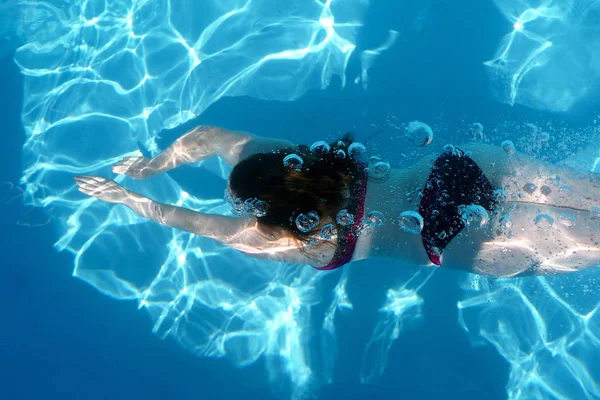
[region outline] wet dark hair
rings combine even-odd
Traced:
[[[347,155],[347,149],[353,141],[353,135],[348,133],[342,138],[330,143],[330,151],[325,154],[319,155],[312,153],[308,146],[300,145],[272,152],[255,154],[239,162],[232,170],[229,181],[231,195],[242,200],[255,198],[267,202],[267,211],[264,216],[256,217],[260,227],[275,238],[285,234],[305,244],[313,238],[326,223],[335,223],[337,213],[347,207],[351,188],[358,176],[359,168],[356,162]],[[320,223],[308,233],[298,229],[295,221],[299,214],[306,214],[312,211],[318,212]],[[298,169],[284,166],[284,157],[295,153],[303,159],[302,167]],[[342,149],[346,156],[341,158],[335,154]]]

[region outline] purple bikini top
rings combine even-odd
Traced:
[[[367,189],[368,174],[367,171],[367,165],[363,163],[359,163],[358,177],[351,189],[351,193],[350,202],[348,206],[348,212],[356,216],[353,224],[346,226],[338,226],[338,235],[337,248],[331,262],[325,266],[321,267],[313,266],[316,270],[334,270],[350,262],[355,250],[358,238],[358,230],[361,223],[360,219],[364,213],[365,200]]]

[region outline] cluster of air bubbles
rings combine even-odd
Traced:
[[[259,218],[264,217],[267,213],[267,203],[263,201],[256,198],[251,198],[244,201],[239,198],[234,198],[231,194],[227,188],[225,191],[225,200],[231,205],[232,209],[232,213],[237,216],[244,217],[250,217],[250,216]]]
[[[422,216],[418,213],[414,211],[405,211],[400,214],[398,221],[400,227],[403,231],[414,234],[419,234],[422,230],[424,225],[424,221]]]
[[[461,156],[461,154],[460,150],[455,147],[455,146],[451,144],[448,144],[444,146],[443,150],[445,154],[450,155],[457,156]]]
[[[478,228],[482,227],[488,223],[489,219],[489,215],[487,211],[484,207],[474,204],[469,205],[460,205],[458,208],[458,212],[466,226]]]
[[[534,124],[530,123],[527,123],[525,127],[528,134],[538,141],[541,142],[548,142],[550,139],[550,135],[549,133],[544,131],[540,131],[539,127]]]
[[[541,193],[545,196],[547,196],[551,194],[552,190],[549,186],[545,185],[543,185],[540,189]]]
[[[234,201],[233,197],[228,189],[225,189],[224,193],[224,197],[226,201],[230,204],[232,204]]]
[[[433,132],[430,126],[422,122],[418,121],[410,122],[406,128],[406,135],[411,142],[416,145],[423,147],[428,145],[432,142],[433,138]]]
[[[241,199],[237,198],[233,198],[233,197],[228,189],[226,189],[224,193],[225,200],[231,205],[232,209],[232,213],[237,216],[243,216],[244,214],[244,203]]]
[[[538,187],[534,184],[532,183],[528,183],[524,185],[523,189],[526,193],[531,194],[533,194],[537,188]]]
[[[592,206],[590,209],[591,218],[596,220],[600,219],[600,207],[596,206]]]
[[[507,202],[509,196],[507,191],[503,189],[496,189],[493,194],[494,198],[497,203],[503,203]]]
[[[509,229],[513,226],[513,222],[512,218],[508,215],[504,214],[505,215],[501,215],[499,219],[499,223],[500,229],[504,231]]]
[[[559,215],[558,220],[560,224],[566,227],[570,228],[576,225],[576,217],[571,214],[567,213],[563,213]]]
[[[383,213],[379,211],[373,210],[368,213],[366,217],[365,221],[368,226],[376,227],[383,226],[385,223],[385,217]]]
[[[283,164],[285,168],[295,169],[296,171],[300,171],[304,162],[302,158],[299,155],[295,154],[288,154],[283,160]]]
[[[349,226],[353,224],[354,222],[354,215],[350,213],[345,209],[342,209],[337,213],[336,218],[336,222],[341,225],[344,226]]]
[[[477,122],[472,124],[469,130],[469,132],[474,139],[479,139],[483,138],[483,132],[484,128],[482,124]]]
[[[244,207],[246,215],[253,216],[258,218],[266,216],[267,212],[267,203],[261,200],[254,198],[248,199],[244,202]]]
[[[299,230],[304,233],[309,232],[318,226],[320,221],[319,215],[315,211],[311,211],[305,214],[302,213],[297,216],[295,222],[296,225]]]
[[[391,168],[390,163],[383,161],[378,161],[369,168],[369,176],[376,180],[383,180],[388,178],[390,174]]]
[[[324,141],[317,141],[310,146],[310,151],[314,154],[320,156],[327,155],[330,151],[330,146]]]
[[[358,142],[353,142],[348,148],[348,156],[353,159],[356,160],[363,160],[366,155],[366,147],[362,144]]]
[[[234,198],[231,194],[228,189],[225,189],[225,199],[231,206],[231,212],[239,217],[254,217],[258,218],[263,217],[267,214],[267,203],[261,200],[254,198],[243,200],[239,198]]]
[[[502,150],[503,149],[507,154],[511,155],[515,153],[517,151],[513,142],[509,140],[506,140],[501,143]]]
[[[546,214],[538,214],[534,220],[535,225],[539,228],[543,229],[547,229],[551,227],[553,225],[554,221],[552,217]]]
[[[320,235],[321,239],[328,240],[335,236],[336,232],[335,226],[330,223],[323,226],[320,231]]]
[[[237,216],[242,217],[243,217],[245,213],[244,206],[244,202],[240,199],[238,198],[233,200],[230,203],[232,207],[232,213]]]

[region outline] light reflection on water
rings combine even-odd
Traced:
[[[308,268],[250,259],[201,237],[151,224],[122,207],[113,207],[89,198],[82,200],[71,180],[72,175],[95,173],[109,177],[111,165],[126,155],[139,155],[138,141],[155,153],[158,131],[177,126],[201,114],[211,104],[223,96],[247,95],[263,99],[294,100],[310,89],[327,87],[334,75],[344,78],[367,4],[366,0],[313,2],[304,9],[288,7],[276,0],[233,0],[210,3],[157,1],[21,2],[21,23],[27,40],[14,57],[26,79],[23,119],[27,135],[24,150],[23,198],[29,204],[53,209],[62,231],[55,248],[72,252],[75,260],[74,274],[113,298],[134,300],[153,317],[155,334],[173,338],[199,356],[226,357],[240,367],[265,358],[268,377],[275,387],[286,381],[286,392],[299,399],[316,392],[322,382],[332,383],[336,363],[343,362],[343,353],[338,349],[336,317],[362,300],[348,295],[346,288],[354,277],[348,269],[327,275]],[[507,385],[509,398],[598,398],[598,299],[593,270],[583,278],[569,277],[502,280],[468,277],[458,301],[459,323],[475,344],[491,343],[510,364],[511,372]],[[509,35],[497,58],[487,64],[507,87],[500,88],[504,101],[557,110],[567,109],[585,94],[579,72],[551,92],[523,90],[544,84],[544,78],[564,78],[555,70],[544,69],[546,55],[561,49],[555,38],[552,47],[539,29],[541,20],[575,29],[595,10],[593,1],[573,19],[552,1],[533,13],[524,1],[506,9],[497,1],[507,16],[515,17],[515,31]],[[403,283],[387,288],[378,319],[363,350],[361,381],[371,382],[384,373],[390,350],[405,329],[422,317],[425,283],[436,279],[431,268],[403,273]],[[203,199],[188,195],[167,175],[142,182],[126,181],[126,186],[158,200],[209,213],[229,213],[229,208],[223,199]],[[368,83],[367,71],[378,55],[393,45],[398,34],[391,31],[383,46],[361,53],[362,71],[356,82]],[[214,159],[201,165],[225,180],[229,169]],[[326,304],[321,316],[312,311],[316,304]],[[318,361],[309,355],[319,352]]]

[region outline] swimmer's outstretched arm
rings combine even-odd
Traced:
[[[232,131],[214,126],[198,126],[176,140],[173,144],[153,158],[137,157],[126,157],[113,166],[113,173],[128,175],[136,179],[143,179],[148,178],[158,173],[168,171],[184,164],[197,162],[216,155],[231,165],[235,165],[242,159],[252,154],[290,147],[294,144],[286,140],[265,138],[253,135],[249,133]]]
[[[95,176],[76,176],[75,180],[81,192],[107,202],[124,205],[142,217],[170,227],[187,231],[202,236],[210,238],[239,251],[253,257],[271,259],[284,262],[293,263],[308,264],[312,262],[300,251],[296,242],[288,238],[272,238],[260,230],[255,220],[212,214],[201,213],[184,208],[161,203],[126,189],[114,181]]]

